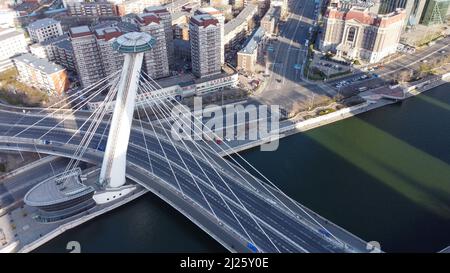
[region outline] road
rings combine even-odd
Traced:
[[[272,195],[273,189],[262,187],[240,169],[237,174],[227,165],[221,162],[215,154],[205,151],[212,160],[207,161],[196,153],[192,154],[188,151],[179,147],[176,151],[166,138],[161,135],[156,136],[162,142],[163,149],[159,145],[154,132],[146,131],[144,136],[135,126],[131,133],[128,151],[128,164],[138,167],[139,172],[133,175],[147,177],[151,167],[151,172],[164,182],[170,190],[177,193],[180,198],[184,195],[196,204],[193,208],[202,210],[213,219],[216,214],[223,227],[219,223],[216,228],[229,230],[244,241],[253,241],[260,251],[267,252],[337,252],[348,251],[337,242],[321,232],[321,228],[298,209],[287,210],[282,204],[274,201]],[[32,145],[28,144],[30,150],[38,149],[51,153],[59,152],[68,157],[73,156],[73,152],[82,137],[76,136],[67,145],[63,145],[73,134],[73,125],[80,126],[84,117],[77,117],[76,122],[65,123],[65,128],[61,127],[49,133],[45,138],[53,140],[51,145],[40,144]],[[10,126],[20,120],[20,124],[27,125],[34,123],[40,118],[28,114],[24,119],[22,113],[2,112],[0,116],[0,132],[7,132],[10,137],[24,128],[17,126]],[[20,137],[28,139],[36,139],[46,132],[58,122],[58,117],[40,122],[38,126],[23,133]],[[102,123],[90,144],[89,154],[95,155],[96,161],[100,164],[103,153],[95,149],[100,142],[106,142],[107,130]],[[354,245],[354,251],[364,251],[364,244],[354,238],[354,242],[348,240],[348,245]],[[154,180],[139,181],[146,187],[154,190]],[[13,149],[18,146],[16,138],[11,140],[6,148]],[[228,210],[226,204],[233,209],[234,215]],[[167,154],[170,164],[162,155]],[[135,169],[128,167],[127,174]],[[175,171],[175,178],[171,172],[172,167]],[[201,168],[197,166],[195,159],[200,164]],[[274,193],[281,198],[280,193]],[[146,146],[150,152],[148,156]]]
[[[378,75],[379,77],[357,82],[338,91],[341,92],[350,92],[362,86],[372,87],[385,85],[390,83],[394,76],[400,71],[410,69],[416,69],[421,65],[423,60],[428,60],[435,58],[439,58],[444,54],[449,54],[450,50],[450,36],[437,41],[433,46],[432,46],[419,50],[412,54],[406,54],[388,63],[372,72]],[[327,82],[330,89],[339,90],[334,86],[339,82],[363,75],[366,72],[360,71],[356,71],[354,74],[343,77]]]
[[[36,165],[30,168],[23,167],[21,172],[1,180],[0,181],[0,209],[4,209],[20,203],[27,191],[39,182],[42,181],[56,173],[63,171],[68,162],[68,160],[64,158],[43,158],[34,163]]]
[[[287,111],[291,111],[295,106],[295,102],[308,102],[313,96],[322,95],[331,96],[335,94],[315,83],[309,83],[302,80],[301,68],[306,56],[307,50],[305,43],[309,36],[309,30],[313,25],[315,16],[315,1],[311,0],[304,1],[289,1],[289,7],[290,13],[286,22],[280,28],[280,36],[268,46],[269,70],[270,75],[267,80],[266,87],[254,95],[254,99],[261,103],[269,105],[282,105]]]

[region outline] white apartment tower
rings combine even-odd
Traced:
[[[169,65],[171,68],[174,64],[174,48],[173,39],[172,20],[172,16],[171,14],[165,7],[161,6],[150,6],[152,7],[148,7],[143,11],[146,13],[152,13],[158,16],[160,20],[164,27],[165,36],[167,52],[168,56]]]
[[[110,25],[92,30],[87,26],[74,27],[70,29],[70,33],[74,56],[75,57],[77,73],[81,82],[82,87],[88,86],[113,73],[122,69],[124,58],[123,54],[115,50],[113,50],[112,45],[116,39],[126,32],[117,26]]]
[[[118,51],[113,49],[112,45],[116,39],[124,33],[118,28],[118,27],[113,26],[102,28],[94,30],[96,36],[98,49],[102,60],[103,69],[105,77],[113,73],[122,69],[124,60],[124,55]]]
[[[196,14],[208,14],[218,20],[220,27],[220,49],[221,65],[223,65],[225,60],[225,55],[224,34],[225,18],[224,14],[220,11],[212,7],[205,7],[197,10]]]
[[[77,71],[82,87],[88,86],[98,81],[104,77],[104,72],[102,63],[102,59],[99,53],[95,34],[91,31],[89,27],[85,26],[81,26],[79,27],[74,27],[70,29],[71,39],[75,57],[77,66]]]
[[[217,19],[208,14],[194,15],[190,21],[190,39],[191,49],[192,71],[197,77],[201,78],[219,74],[221,71],[221,59],[220,57],[221,53],[220,48],[221,44],[220,39],[220,24]]]
[[[146,13],[138,15],[138,22],[139,22],[141,31],[149,34],[155,39],[155,43],[151,49],[144,53],[144,58],[143,65],[144,69],[148,75],[155,79],[166,77],[170,75],[168,54],[166,37],[165,28],[163,21],[157,14],[153,13]]]

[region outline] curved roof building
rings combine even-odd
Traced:
[[[28,191],[24,198],[25,204],[39,209],[39,213],[38,218],[46,222],[60,220],[77,214],[92,207],[95,203],[92,197],[95,191],[93,187],[82,184],[80,176],[82,171],[78,168],[77,169],[61,173],[55,176],[49,178],[38,184]]]

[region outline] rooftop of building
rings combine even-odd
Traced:
[[[2,28],[0,28],[0,41],[1,41],[14,37],[24,35],[23,33],[12,28],[6,28],[8,29]]]
[[[176,39],[174,39],[173,42],[175,48],[183,49],[185,50],[189,50],[190,53],[190,42],[186,40]]]
[[[172,21],[173,21],[185,16],[189,16],[190,14],[189,12],[185,11],[180,11],[172,13]]]
[[[57,24],[60,22],[52,18],[45,18],[43,19],[39,19],[32,23],[27,26],[28,29],[36,30],[39,29],[53,25]]]
[[[231,67],[225,66],[224,66],[220,73],[208,76],[201,78],[195,78],[194,82],[196,83],[194,84],[201,84],[206,82],[218,80],[223,78],[231,76],[237,73]]]
[[[211,25],[217,26],[219,25],[219,21],[215,18],[208,14],[200,14],[196,15],[195,14],[192,18],[191,16],[191,23],[195,24],[202,27],[207,27]]]
[[[55,37],[53,37],[47,40],[40,43],[41,45],[45,46],[50,45],[56,43],[58,43],[62,41],[67,40],[70,38],[68,34],[66,32],[65,34]]]
[[[271,6],[264,16],[263,16],[262,20],[269,21],[273,19],[274,18],[279,18],[281,14],[281,7],[279,6]]]
[[[71,42],[70,39],[64,39],[66,40],[62,40],[55,43],[54,46],[58,48],[67,50],[72,51],[73,51],[73,47]]]
[[[51,74],[65,70],[66,69],[61,66],[56,64],[48,61],[44,59],[41,59],[29,53],[24,53],[24,54],[11,58],[16,62],[21,62],[26,64],[46,74]]]
[[[226,77],[231,76],[236,73],[232,68],[225,66],[222,68],[224,69],[221,73],[206,77],[202,78],[197,78],[191,73],[185,73],[174,76],[158,79],[157,82],[161,87],[165,88],[173,86],[178,85],[182,87],[196,84],[200,84],[206,82],[220,79]]]
[[[123,33],[120,29],[120,28],[113,26],[109,26],[107,27],[95,29],[95,34],[98,40],[99,39],[103,39],[107,41],[112,40],[110,39],[116,38],[122,35]]]
[[[248,4],[239,14],[239,15],[225,24],[224,29],[224,34],[226,35],[231,32],[235,29],[240,26],[249,19],[249,17],[253,16],[257,11],[257,6],[252,4]]]
[[[222,12],[215,8],[210,6],[206,7],[202,7],[196,10],[198,11],[195,12],[201,13],[205,13],[213,15],[218,15],[223,14]]]
[[[248,40],[246,44],[242,50],[238,53],[251,54],[257,49],[259,43],[260,43],[264,36],[265,32],[263,28],[262,27],[258,27],[260,28],[256,29]]]
[[[347,21],[354,20],[362,24],[384,27],[397,22],[401,21],[403,22],[406,16],[406,13],[404,9],[397,9],[391,13],[385,14],[377,14],[369,12],[367,9],[355,8],[353,7],[349,9],[342,9],[338,7],[329,7],[326,12],[325,17],[331,19],[343,20]]]
[[[166,7],[164,6],[151,6],[146,8],[145,7],[144,12],[151,13],[167,13],[168,11]]]
[[[88,35],[91,35],[92,33],[91,29],[88,26],[84,25],[83,26],[79,26],[70,28],[70,33],[72,38],[80,37]]]
[[[352,6],[356,7],[369,8],[375,5],[374,1],[372,0],[340,0],[339,3],[340,5],[347,6]]]
[[[16,11],[21,12],[30,12],[39,7],[39,4],[35,2],[24,2],[22,3],[17,5],[12,8]]]
[[[161,20],[159,16],[155,13],[152,13],[148,12],[146,13],[138,14],[137,17],[138,21],[142,24],[147,25],[153,23],[159,24]]]
[[[174,0],[176,1],[172,1],[164,5],[165,8],[170,9],[177,9],[182,8],[182,7],[187,5],[190,4],[191,0]]]

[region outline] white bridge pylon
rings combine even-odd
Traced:
[[[137,32],[131,32],[118,37],[113,44],[114,49],[125,54],[123,69],[121,73],[117,96],[115,104],[103,160],[99,181],[103,185],[112,188],[116,188],[125,184],[126,162],[126,158],[129,139],[136,97],[143,59],[144,52],[150,50],[155,42],[154,38],[147,33]]]

